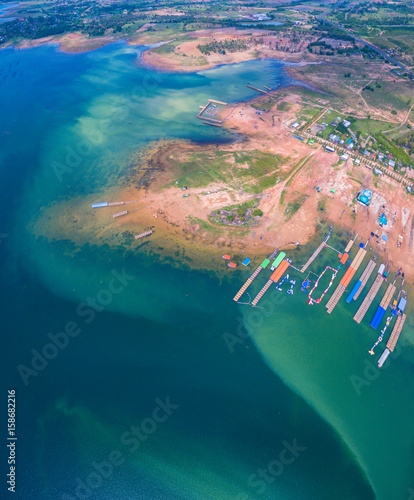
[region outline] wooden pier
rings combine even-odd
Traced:
[[[270,261],[274,259],[279,249],[275,249],[273,253],[270,255],[269,259],[265,259],[265,260],[254,272],[247,280],[236,295],[234,296],[233,300],[237,302],[241,297],[250,285],[262,270],[266,268],[267,266],[268,265],[264,266],[265,261],[267,260],[270,264]]]
[[[258,275],[263,269],[263,267],[259,266],[254,272],[247,280],[238,292],[234,297],[233,300],[237,302],[241,297],[250,285]]]
[[[122,201],[118,202],[110,202],[108,203],[108,207],[114,206],[118,206],[127,204],[132,203],[138,203],[135,201]]]
[[[302,266],[301,271],[303,274],[307,269],[309,267],[319,254],[326,245],[326,243],[328,240],[332,232],[333,227],[331,226],[328,234],[323,241],[319,246],[314,252],[306,263]]]
[[[268,290],[272,283],[277,283],[286,271],[290,265],[287,260],[283,260],[278,266],[273,273],[268,281],[260,291],[257,295],[252,302],[252,306],[256,306],[267,290]]]
[[[264,94],[267,94],[268,92],[261,89],[259,89],[250,85],[245,85],[249,88],[255,90]]]
[[[406,315],[402,314],[401,316],[398,316],[392,332],[388,341],[386,348],[381,356],[378,361],[378,367],[381,368],[387,359],[389,355],[394,349],[396,345],[404,324],[406,319]]]
[[[331,313],[339,301],[346,289],[344,285],[340,283],[337,287],[329,300],[326,305],[327,311],[328,314],[332,314]]]
[[[356,292],[353,297],[353,300],[356,300],[359,296],[369,279],[372,273],[375,268],[376,264],[374,260],[370,260],[362,274],[359,281],[361,281],[361,285],[360,286]]]
[[[301,271],[303,274],[307,269],[313,262],[325,246],[325,241],[323,241],[315,251],[306,263],[302,266]]]
[[[113,214],[113,218],[115,218],[125,215],[129,213],[126,209],[125,211],[120,212],[115,214]]]
[[[406,319],[406,315],[402,314],[401,316],[398,316],[395,324],[389,339],[387,343],[387,347],[389,351],[393,352],[398,340]]]
[[[353,260],[350,266],[342,278],[338,286],[335,291],[326,305],[327,313],[330,314],[333,310],[342,296],[353,277],[355,273],[358,269],[364,258],[366,254],[366,250],[364,248],[360,248]],[[351,247],[354,241],[351,241]]]
[[[373,301],[379,290],[385,278],[381,275],[378,275],[371,287],[367,295],[355,315],[353,319],[359,324],[362,320]]]
[[[229,105],[228,104],[228,103],[223,102],[211,99],[209,99],[209,102],[216,103],[214,104],[219,104],[225,106]]]
[[[355,240],[350,240],[347,245],[344,251],[344,253],[349,253],[349,252],[352,247]]]
[[[389,284],[385,293],[382,300],[381,299],[380,307],[381,307],[385,310],[386,310],[390,303],[396,289],[396,288],[393,284]]]
[[[153,232],[153,230],[149,230],[147,231],[146,231],[137,235],[135,235],[135,239],[140,239],[146,236],[148,236],[152,234]]]
[[[266,86],[263,87],[267,90],[269,91],[273,90],[272,89]]]
[[[274,281],[270,279],[267,282],[257,295],[252,302],[252,306],[256,306],[257,304],[260,300],[271,285],[274,284]]]
[[[203,119],[203,124],[217,127],[222,127],[222,123],[216,123],[204,120]]]

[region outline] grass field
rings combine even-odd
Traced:
[[[397,125],[394,123],[377,120],[367,119],[359,120],[358,118],[351,126],[352,131],[356,133],[360,131],[361,135],[366,137],[374,134],[378,132],[382,132],[395,127]]]
[[[183,161],[173,161],[178,174],[177,179],[180,186],[197,187],[204,187],[213,182],[222,182],[236,189],[243,188],[246,192],[257,193],[280,182],[285,179],[288,173],[287,169],[283,168],[290,160],[281,156],[252,150],[254,151],[217,151],[192,153]]]

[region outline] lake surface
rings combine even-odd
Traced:
[[[174,267],[137,251],[127,252],[120,239],[118,247],[89,244],[78,246],[68,239],[37,238],[30,229],[45,208],[92,192],[99,193],[125,179],[135,154],[154,140],[175,138],[205,142],[232,141],[230,133],[203,125],[194,116],[209,97],[234,103],[255,96],[245,83],[271,87],[299,84],[287,76],[280,61],[255,61],[189,74],[161,72],[144,67],[138,59],[144,48],[117,43],[89,53],[68,54],[51,45],[19,51],[12,49],[0,50],[0,205],[1,209],[0,242],[2,338],[5,344],[3,390],[15,388],[18,402],[18,448],[17,497],[25,500],[82,498],[111,499],[271,499],[406,500],[413,473],[413,367],[404,353],[357,397],[348,375],[361,372],[373,335],[366,327],[355,327],[344,305],[328,317],[321,306],[309,307],[299,289],[273,314],[256,324],[249,315],[252,310],[234,303],[231,298],[251,271],[238,271],[222,282],[205,271],[190,271],[183,265]],[[228,335],[238,336],[240,342],[229,348]],[[291,257],[304,260],[312,249]],[[246,338],[243,320],[252,335]],[[65,167],[56,175],[56,164]],[[59,349],[50,347],[53,338]]]

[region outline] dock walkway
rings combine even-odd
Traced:
[[[254,272],[247,280],[238,292],[234,297],[233,300],[237,302],[241,297],[250,285],[258,275],[263,269],[263,267],[259,266]]]
[[[389,284],[385,293],[380,303],[372,320],[371,321],[370,326],[377,329],[383,318],[394,293],[396,289],[394,284]]]
[[[262,270],[266,268],[270,262],[270,261],[274,259],[279,249],[275,249],[273,253],[269,256],[269,258],[264,260],[261,264],[247,280],[236,295],[234,296],[233,300],[237,302],[250,285]]]
[[[358,288],[353,297],[353,300],[356,300],[359,296],[369,279],[371,275],[375,268],[376,264],[374,260],[370,260],[362,274],[359,280],[360,284],[359,288]]]
[[[367,295],[359,308],[356,313],[353,319],[359,324],[362,320],[378,292],[385,278],[381,275],[378,275],[371,287]]]
[[[387,344],[386,348],[381,356],[378,361],[378,367],[381,368],[385,362],[389,355],[394,350],[403,327],[406,319],[406,315],[402,314],[401,316],[398,316],[395,324]]]
[[[267,282],[257,295],[252,302],[252,306],[256,306],[265,293],[274,282],[273,280],[269,279]]]
[[[330,314],[336,306],[346,289],[346,288],[352,279],[355,273],[358,269],[364,258],[366,254],[366,250],[364,248],[360,248],[347,271],[346,271],[339,284],[335,291],[326,305],[327,313]],[[347,247],[349,251],[349,249],[352,245],[354,241],[351,240]]]
[[[326,243],[329,239],[330,236],[332,232],[333,227],[331,226],[328,234],[323,241],[319,246],[314,252],[305,264],[301,267],[301,272],[304,273],[307,269],[309,267],[319,254],[326,245]]]
[[[389,339],[387,343],[387,348],[392,352],[394,349],[396,345],[403,327],[406,319],[406,315],[402,313],[402,315],[397,317],[396,324],[395,324]]]
[[[140,239],[146,236],[148,236],[152,234],[153,232],[153,230],[149,230],[147,231],[146,231],[137,235],[135,235],[135,239]]]
[[[270,278],[254,299],[252,302],[252,306],[255,307],[265,293],[273,283],[277,283],[286,271],[290,265],[287,260],[283,260],[277,267],[270,277]]]

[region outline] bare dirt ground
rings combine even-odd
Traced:
[[[148,64],[160,68],[177,71],[189,71],[204,70],[222,64],[236,63],[259,58],[273,58],[295,62],[301,62],[306,61],[310,62],[317,61],[320,57],[305,51],[305,42],[297,42],[290,52],[275,49],[277,44],[288,45],[292,42],[276,34],[251,29],[245,32],[231,28],[226,28],[219,30],[202,30],[188,34],[188,39],[177,45],[172,53],[162,54],[150,50],[143,53],[142,58]],[[229,52],[225,54],[213,53],[209,55],[203,55],[196,45],[235,39],[243,41],[249,46],[246,50],[235,52]],[[260,37],[264,42],[257,45],[248,42],[253,37]]]
[[[277,247],[284,248],[296,242],[303,246],[315,235],[316,221],[319,218],[345,226],[364,240],[370,240],[370,247],[380,249],[381,254],[389,256],[395,266],[402,267],[410,279],[414,279],[413,239],[411,234],[414,209],[413,198],[395,181],[387,177],[374,177],[371,171],[361,166],[353,165],[352,159],[339,163],[338,155],[325,152],[321,146],[309,145],[292,137],[292,130],[289,126],[300,108],[300,97],[291,90],[284,99],[291,104],[289,111],[279,111],[275,108],[259,117],[249,104],[243,103],[234,109],[225,122],[226,126],[248,136],[248,141],[222,146],[226,150],[260,150],[288,157],[296,167],[285,181],[256,195],[233,189],[227,184],[215,182],[207,186],[184,191],[191,195],[183,199],[183,191],[174,182],[176,173],[171,167],[171,159],[178,160],[191,152],[204,150],[212,147],[184,143],[162,146],[150,157],[149,164],[156,168],[155,180],[145,190],[131,184],[126,188],[113,188],[103,196],[108,200],[137,200],[136,204],[119,207],[90,210],[90,203],[98,200],[96,195],[80,200],[78,204],[73,200],[45,209],[34,229],[39,234],[55,238],[68,237],[77,241],[92,241],[111,244],[120,244],[115,235],[137,234],[151,227],[155,229],[149,244],[152,250],[159,248],[166,255],[185,249],[187,256],[200,262],[217,258],[224,253],[268,254]],[[208,223],[208,217],[212,210],[247,201],[252,198],[259,198],[259,207],[264,213],[259,227],[239,228],[215,226]],[[371,207],[367,208],[355,203],[355,196],[363,188],[373,189],[374,194]],[[379,214],[385,212],[389,224],[381,229],[378,223]],[[112,213],[140,208],[123,217],[112,219]],[[305,200],[290,218],[289,211],[301,196]],[[400,234],[403,238],[402,246],[397,248],[397,239]],[[51,222],[45,225],[44,220],[52,215]],[[387,243],[381,238],[387,236]],[[132,244],[141,245],[141,241]]]
[[[77,34],[71,33],[73,34],[68,34],[56,36],[52,36],[31,40],[26,40],[16,45],[16,48],[21,49],[29,48],[51,43],[56,43],[60,44],[60,49],[65,52],[72,52],[74,53],[85,52],[97,49],[106,45],[114,41],[116,39],[110,36],[91,38]]]

